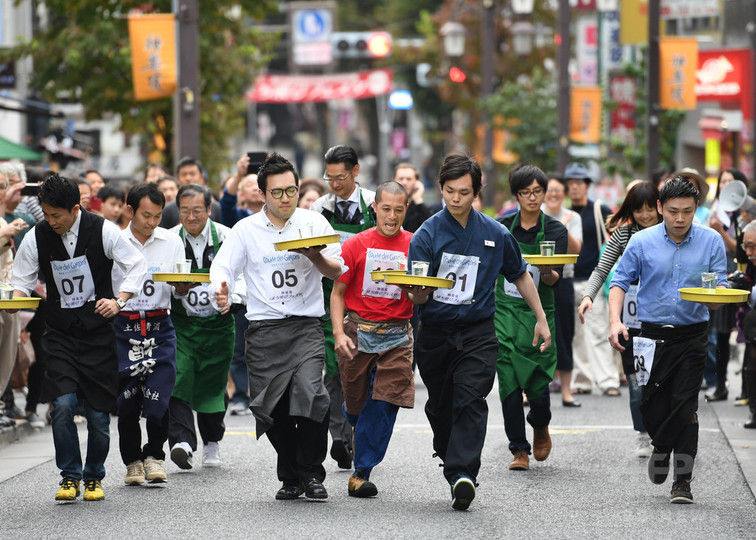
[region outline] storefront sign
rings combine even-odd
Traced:
[[[696,79],[695,92],[698,99],[702,101],[722,101],[739,102],[743,96],[744,83],[750,80],[750,51],[746,49],[735,49],[731,50],[718,50],[700,51]]]
[[[247,94],[247,99],[252,102],[267,103],[294,103],[321,102],[344,99],[364,99],[390,93],[392,89],[393,79],[393,72],[389,69],[322,75],[261,75],[256,79],[253,87]]]
[[[571,91],[570,106],[570,141],[577,143],[599,143],[601,117],[601,98],[602,100],[601,88],[596,86],[589,87],[572,87]]]
[[[660,101],[660,108],[670,110],[691,110],[696,108],[696,96],[693,83],[695,79],[698,62],[698,46],[696,38],[662,37],[659,45],[660,61],[660,79],[659,83]]]
[[[634,77],[622,75],[610,77],[609,88],[609,97],[617,105],[610,113],[610,137],[617,139],[631,146],[635,144],[634,132],[636,127],[636,121],[635,117],[636,111],[636,89],[637,83]]]

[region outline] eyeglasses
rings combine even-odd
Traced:
[[[188,209],[184,208],[185,209],[180,209],[179,214],[185,217],[191,215],[195,217],[201,216],[207,213],[207,209],[201,208]]]
[[[326,172],[323,177],[323,180],[328,183],[342,183],[348,180],[352,175],[352,171],[350,171],[342,176],[336,177],[330,177]]]
[[[284,189],[282,188],[276,188],[268,190],[271,195],[274,199],[281,199],[284,193],[286,193],[287,197],[294,197],[297,193],[299,188],[296,186],[290,186]]]
[[[756,244],[750,243],[741,243],[741,246],[743,250],[751,250],[756,249]]]
[[[533,197],[533,196],[537,198],[543,195],[546,192],[542,189],[539,188],[531,190],[521,190],[517,192],[517,196],[523,198],[529,198]]]

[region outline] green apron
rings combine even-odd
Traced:
[[[326,374],[331,377],[337,373],[338,369],[338,362],[335,350],[335,341],[333,335],[332,324],[330,316],[330,298],[333,287],[333,280],[324,277],[322,281],[325,307],[325,314],[321,322],[324,333],[326,356],[325,364]],[[331,226],[337,231],[355,234],[371,228],[375,226],[375,222],[370,214],[360,191],[360,205],[363,218],[363,223],[358,225],[339,224],[335,222],[333,214],[330,221]]]
[[[496,298],[495,329],[499,343],[497,365],[500,398],[502,401],[514,391],[524,390],[530,400],[541,396],[553,378],[556,367],[557,356],[556,347],[554,343],[543,353],[537,348],[532,346],[536,317],[524,299],[515,297],[505,293],[505,279],[499,275],[496,286]],[[539,279],[538,293],[547,318],[549,329],[553,338],[555,334],[554,299],[553,289],[545,284]],[[540,241],[545,240],[545,217],[541,212],[541,227],[534,244],[518,243],[523,254],[540,254]],[[515,217],[510,228],[510,233],[519,219],[519,212]]]
[[[189,316],[180,299],[171,298],[171,318],[175,328],[177,340],[177,374],[172,396],[187,401],[195,411],[203,413],[224,412],[226,408],[225,399],[228,373],[234,350],[235,340],[235,327],[233,315],[229,313],[224,315],[218,314],[205,317]],[[218,235],[214,224],[211,220],[211,233],[213,241],[213,258],[217,253],[219,246]],[[192,269],[193,273],[209,273],[209,267]],[[178,232],[184,242],[183,226]]]

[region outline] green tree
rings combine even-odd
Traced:
[[[0,61],[32,57],[34,68],[29,82],[31,90],[50,102],[75,101],[84,104],[87,119],[91,120],[119,114],[123,131],[142,136],[147,151],[155,150],[155,134],[170,140],[172,132],[172,98],[138,102],[133,97],[130,50],[126,18],[131,10],[144,10],[147,5],[150,12],[167,13],[171,11],[170,0],[157,0],[149,4],[136,0],[125,1],[103,0],[44,0],[49,22],[46,28],[39,29],[31,40],[18,44],[0,54]],[[277,8],[274,0],[218,0],[213,2],[199,2],[200,40],[200,96],[201,158],[209,172],[212,184],[216,182],[218,174],[230,164],[227,155],[228,138],[241,132],[246,115],[245,91],[251,83],[253,74],[267,63],[278,35],[261,33],[249,24],[249,18],[259,19]],[[172,165],[168,156],[165,164]]]

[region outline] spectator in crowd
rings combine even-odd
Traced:
[[[322,181],[316,178],[311,178],[307,179],[303,179],[300,185],[298,208],[310,209],[314,202],[325,194],[325,188],[323,185]]]

